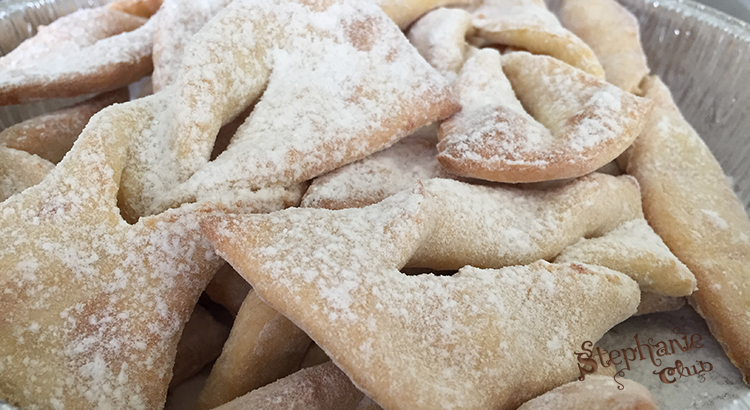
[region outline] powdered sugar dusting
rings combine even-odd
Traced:
[[[370,207],[337,211],[292,209],[267,215],[239,216],[208,220],[203,227],[235,268],[253,284],[256,291],[309,334],[354,381],[385,408],[476,408],[499,402],[516,404],[572,377],[576,372],[573,350],[586,337],[597,338],[610,327],[634,312],[638,302],[637,285],[625,276],[606,269],[587,266],[553,265],[543,262],[497,270],[484,270],[468,267],[451,277],[430,275],[405,276],[397,270],[425,235],[432,235],[430,219],[439,218],[429,197],[402,192]],[[585,322],[572,321],[571,309],[582,309],[596,317]],[[520,365],[546,369],[543,375],[524,371]],[[556,354],[546,354],[549,340],[558,340],[550,347]],[[599,309],[604,302],[612,309]]]

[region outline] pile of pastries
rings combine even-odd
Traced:
[[[579,378],[575,353],[584,341],[597,342],[609,329],[633,315],[677,309],[690,302],[748,382],[750,365],[750,221],[713,155],[677,109],[667,87],[650,72],[640,42],[637,20],[614,0],[564,0],[555,14],[540,0],[124,0],[61,17],[0,59],[0,105],[88,95],[84,102],[11,126],[0,133],[0,399],[22,409],[162,409],[171,390],[204,369],[210,370],[194,409],[658,409],[647,388],[609,373]]]

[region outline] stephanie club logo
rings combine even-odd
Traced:
[[[581,347],[583,352],[575,352],[581,376],[577,380],[584,381],[586,375],[596,372],[600,366],[606,367],[623,365],[615,374],[614,379],[621,391],[625,387],[618,381],[616,377],[625,377],[625,370],[631,370],[631,363],[635,361],[649,360],[658,369],[652,372],[664,383],[671,384],[684,377],[698,376],[700,382],[706,381],[703,373],[713,371],[713,366],[710,362],[698,360],[692,366],[683,364],[682,360],[675,360],[674,365],[661,368],[663,363],[662,358],[668,360],[667,356],[682,352],[688,352],[694,349],[699,349],[703,347],[702,336],[696,333],[689,336],[681,331],[679,327],[671,330],[679,337],[665,341],[654,342],[653,338],[649,338],[645,343],[639,340],[638,334],[634,335],[635,346],[621,349],[608,351],[600,348],[589,341],[584,341]]]

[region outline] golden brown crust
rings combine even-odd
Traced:
[[[406,28],[420,17],[424,15],[431,10],[446,6],[454,6],[467,5],[471,4],[473,0],[372,0],[372,2],[378,5],[402,30]]]
[[[671,250],[696,276],[698,289],[688,300],[705,319],[714,336],[719,340],[727,355],[740,370],[746,383],[750,381],[750,315],[750,223],[743,207],[729,185],[720,166],[700,137],[682,116],[673,101],[667,87],[655,76],[644,81],[645,96],[658,103],[641,135],[620,160],[627,173],[635,176],[641,185],[644,213],[649,223]]]
[[[206,410],[214,408],[290,374],[299,369],[300,363],[310,345],[309,337],[281,314],[263,302],[255,292],[251,291],[245,300],[236,318],[229,337],[200,395],[196,406],[197,410]]]
[[[563,0],[559,15],[562,24],[590,46],[604,69],[607,81],[629,92],[639,95],[640,91],[639,84],[649,72],[647,60],[640,41],[638,20],[626,8],[614,0]]]
[[[129,100],[129,93],[127,88],[122,88],[95,97],[70,107],[35,117],[7,128],[0,133],[0,144],[12,148],[35,154],[53,163],[58,163],[70,149],[92,116],[105,107],[115,103],[121,103]]]

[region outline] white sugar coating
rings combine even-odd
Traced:
[[[258,189],[271,186],[287,186],[304,181],[391,145],[419,127],[451,114],[457,108],[451,100],[444,80],[416,52],[389,18],[375,6],[364,3],[301,3],[270,0],[243,0],[233,2],[196,33],[188,45],[177,82],[160,93],[161,107],[149,128],[135,138],[141,141],[133,150],[125,177],[125,205],[139,215],[150,214],[199,197],[208,190]],[[260,97],[252,113],[238,130],[227,149],[212,162],[207,161],[218,129]]]
[[[701,211],[710,221],[716,228],[723,229],[727,229],[728,225],[726,221],[715,211],[708,209],[702,209]]]
[[[577,262],[601,265],[627,274],[637,282],[643,291],[652,292],[669,296],[685,296],[692,293],[696,286],[695,278],[688,268],[675,257],[661,239],[648,224],[645,219],[639,218],[625,223],[601,237],[581,240],[577,243],[568,247],[556,258],[554,262]]]
[[[116,204],[119,177],[127,152],[128,142],[118,130],[118,110],[115,106],[96,115],[65,158],[42,182],[0,204],[0,237],[4,238],[4,246],[0,247],[0,269],[5,273],[0,278],[0,302],[5,320],[0,323],[0,395],[25,409],[68,408],[108,409],[113,408],[152,409],[163,405],[174,359],[175,349],[182,328],[201,292],[221,262],[199,230],[197,208],[186,206],[130,225],[123,221]]]
[[[362,207],[376,203],[391,195],[414,186],[417,181],[438,177],[445,178],[452,177],[437,162],[436,136],[434,127],[428,127],[400,141],[389,148],[338,169],[315,179],[308,189],[302,201],[302,207],[315,208],[338,209],[353,207]]]
[[[0,91],[11,94],[20,87],[27,87],[34,96],[28,98],[40,98],[37,88],[50,87],[55,92],[67,92],[66,96],[113,89],[126,84],[148,73],[140,71],[151,66],[143,61],[151,56],[152,48],[152,39],[155,27],[155,18],[143,23],[143,19],[113,10],[94,9],[81,11],[60,19],[59,25],[52,24],[0,60],[6,61],[4,69],[0,71]],[[105,85],[99,84],[114,75],[118,76]],[[84,89],[91,80],[93,89]],[[79,89],[72,88],[71,84],[79,84]]]
[[[366,208],[335,211],[295,208],[266,215],[229,216],[207,220],[203,227],[221,252],[264,299],[308,333],[360,388],[386,408],[401,409],[424,408],[512,408],[522,401],[567,381],[577,373],[573,351],[584,340],[595,340],[610,327],[634,312],[638,301],[638,286],[626,276],[604,268],[581,265],[554,265],[543,262],[491,271],[466,267],[453,276],[405,275],[398,270],[414,248],[428,235],[435,235],[430,220],[440,218],[430,197],[402,192]],[[526,367],[540,370],[529,372]]]
[[[425,59],[429,63],[450,81],[453,81],[464,63],[471,48],[465,38],[473,33],[473,28],[471,15],[463,9],[452,9],[440,8],[429,13],[415,22],[408,32],[408,37],[410,41]]]
[[[125,32],[131,31],[141,26],[147,20],[105,7],[90,9],[83,9],[58,19],[47,26],[39,26],[37,34],[24,42],[0,59],[0,69],[7,70],[26,70],[39,65],[40,60],[45,60],[52,54],[59,54],[61,62],[63,57],[73,57],[82,50],[92,46],[100,40]]]
[[[154,91],[158,91],[174,82],[181,65],[185,50],[193,35],[199,31],[212,17],[229,4],[230,0],[191,0],[187,1],[165,0],[160,9],[158,25],[154,35],[154,47],[153,51],[154,71],[152,75]]]
[[[600,236],[625,222],[642,216],[637,184],[629,177],[617,177],[601,174],[592,174],[550,189],[539,189],[504,186],[481,186],[445,179],[433,179],[424,183],[426,193],[435,204],[437,214],[435,231],[422,244],[409,262],[409,266],[443,270],[456,269],[468,264],[485,268],[498,268],[506,266],[527,264],[539,259],[551,260],[563,249],[584,237]]]

